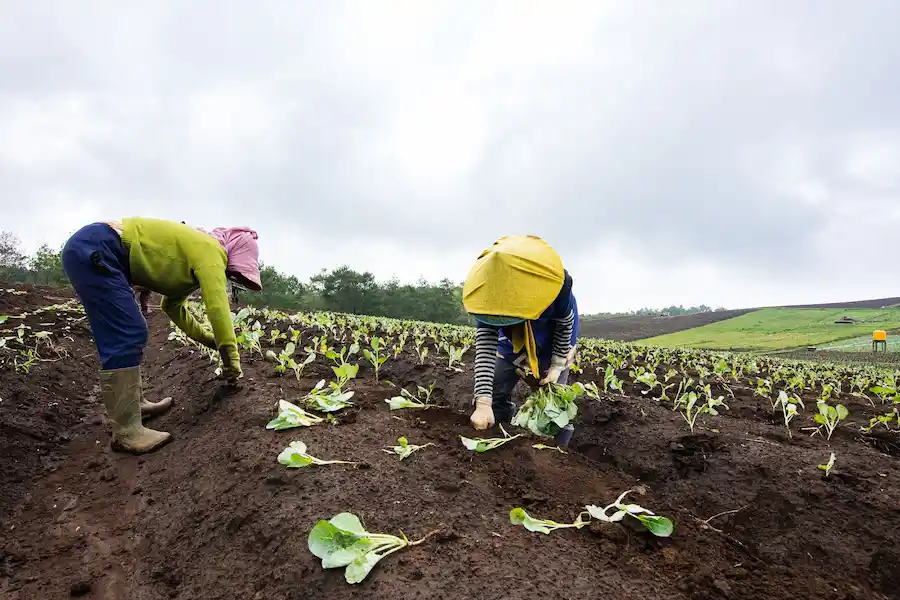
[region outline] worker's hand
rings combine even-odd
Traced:
[[[476,408],[470,417],[470,422],[476,430],[482,430],[487,429],[493,426],[495,422],[494,414],[492,408],[492,398],[488,397],[479,397],[474,400]]]
[[[238,381],[242,379],[243,375],[240,363],[240,358],[238,353],[235,351],[229,356],[225,353],[222,354],[223,365],[222,370],[222,377],[231,385],[237,385]]]
[[[554,356],[551,359],[551,364],[545,377],[540,381],[540,385],[544,385],[558,382],[563,372],[567,366],[567,362],[565,358]]]

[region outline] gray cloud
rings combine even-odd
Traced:
[[[896,75],[900,68],[898,3],[746,2],[709,0],[666,4],[473,2],[320,4],[283,2],[246,4],[136,2],[115,10],[90,4],[9,2],[0,31],[0,187],[13,202],[6,213],[26,241],[51,241],[82,224],[70,221],[139,212],[205,224],[248,222],[262,231],[263,258],[301,276],[344,261],[380,275],[464,278],[468,260],[500,234],[524,231],[544,235],[572,263],[580,265],[585,308],[690,301],[737,304],[874,295],[886,290],[887,254],[858,263],[856,256],[872,237],[884,240],[900,223],[900,121]],[[716,274],[707,281],[672,282],[647,297],[593,279],[627,279],[638,267],[651,280],[700,267]],[[851,267],[859,280],[839,285],[830,273]],[[400,261],[377,263],[367,249],[377,246]],[[749,297],[734,290],[747,280]]]

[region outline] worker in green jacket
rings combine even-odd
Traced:
[[[134,298],[132,284],[163,295],[161,308],[179,328],[195,341],[219,352],[223,362],[223,375],[232,385],[243,376],[226,289],[226,281],[251,290],[261,291],[256,231],[245,228],[218,228],[209,232],[171,221],[146,218],[127,218],[122,221],[95,223],[82,228],[68,240],[62,252],[63,267],[86,311],[99,355],[102,396],[113,435],[113,448],[134,453],[151,452],[171,440],[170,434],[144,427],[141,417],[162,414],[171,407],[171,398],[154,403],[143,399],[140,366],[149,329]],[[185,306],[186,298],[198,288],[202,294],[212,332],[200,325]]]

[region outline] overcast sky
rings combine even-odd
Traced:
[[[0,229],[14,230],[30,250],[45,241],[57,247],[74,230],[96,220],[132,215],[163,217],[202,226],[250,225],[260,232],[261,259],[302,278],[344,263],[382,278],[463,280],[474,258],[500,235],[519,233],[541,234],[558,250],[573,276],[581,312],[702,303],[729,308],[900,295],[900,77],[900,3],[895,0],[690,1],[390,1],[68,1],[0,0]]]

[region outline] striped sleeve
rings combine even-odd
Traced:
[[[474,376],[475,382],[474,397],[493,397],[493,383],[496,360],[496,354],[499,337],[499,331],[491,327],[481,327],[476,330]]]
[[[565,317],[556,320],[556,326],[553,338],[553,356],[560,358],[566,358],[571,348],[571,338],[574,328],[575,314],[573,309]]]

